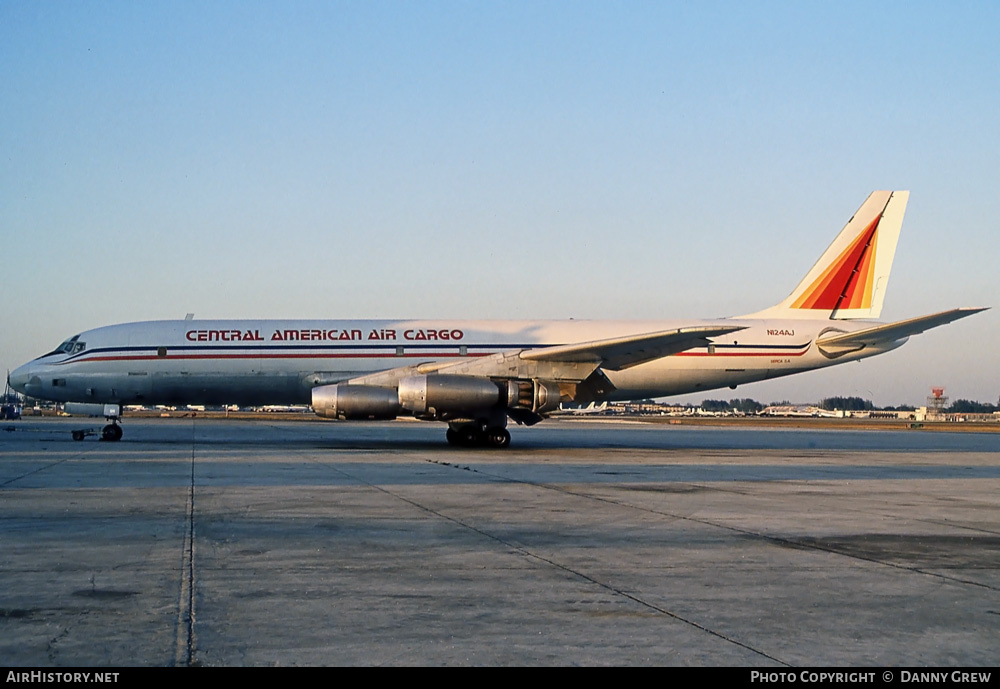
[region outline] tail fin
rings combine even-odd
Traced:
[[[855,319],[862,318],[879,318],[909,193],[905,191],[875,191],[870,195],[813,267],[785,300],[775,306],[750,316],[757,317]]]

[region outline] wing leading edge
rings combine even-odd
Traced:
[[[596,363],[608,370],[621,370],[693,348],[710,344],[709,338],[716,337],[745,329],[746,326],[731,325],[696,326],[573,344],[549,347],[522,352],[521,359],[532,361],[579,363]]]

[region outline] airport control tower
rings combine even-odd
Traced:
[[[931,387],[932,395],[927,397],[927,410],[928,416],[938,416],[943,414],[949,398],[944,395],[944,387]]]

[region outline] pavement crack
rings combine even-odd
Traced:
[[[194,662],[195,622],[194,592],[195,588],[195,489],[196,445],[194,441],[194,425],[192,421],[192,437],[190,471],[185,510],[186,520],[182,548],[180,574],[179,598],[175,637],[175,665],[186,667],[192,666]]]

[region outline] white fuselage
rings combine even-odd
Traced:
[[[308,404],[313,387],[347,381],[366,374],[403,366],[486,356],[504,351],[533,349],[692,326],[697,322],[643,321],[292,320],[241,320],[199,321],[186,320],[130,323],[88,330],[58,349],[11,372],[11,385],[31,397],[53,401],[113,404],[234,404],[239,405]],[[821,333],[857,331],[872,324],[856,321],[789,319],[722,319],[704,322],[743,325],[746,329],[713,339],[713,345],[694,348],[618,371],[604,371],[616,389],[604,399],[619,400],[659,397],[736,386],[872,356],[898,347],[906,338],[832,358],[820,352],[813,342]]]

